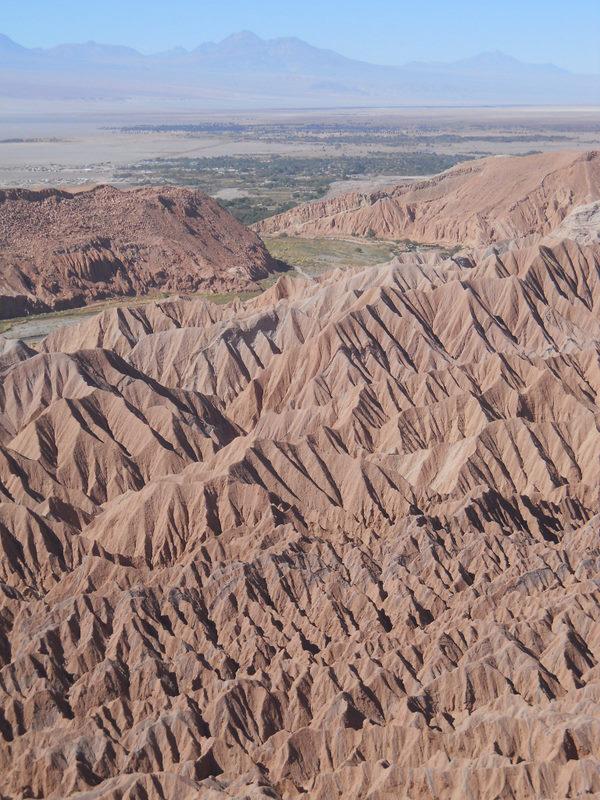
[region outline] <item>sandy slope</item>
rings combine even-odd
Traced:
[[[184,300],[115,312],[50,337],[44,354],[14,353],[2,386],[3,663],[2,770],[8,797],[124,796],[196,796],[197,791],[241,795],[240,782],[250,781],[249,796],[294,796],[302,787],[313,797],[458,797],[467,785],[476,797],[561,797],[588,788],[599,791],[596,664],[600,654],[596,582],[598,435],[598,253],[564,245],[511,263],[489,262],[465,275],[450,267],[393,266],[306,283],[282,280],[268,295],[236,310]]]
[[[550,233],[574,208],[600,199],[600,152],[545,153],[522,157],[493,157],[461,164],[426,181],[398,186],[368,194],[353,193],[302,206],[255,224],[258,233],[270,235],[285,232],[291,235],[312,236],[365,236],[370,232],[384,239],[410,239],[420,242],[478,246],[533,234],[544,235]]]
[[[0,771],[3,798],[135,799],[142,798],[453,798],[600,798],[600,632],[598,470],[600,451],[600,247],[590,236],[593,212],[568,229],[587,232],[581,240],[552,236],[511,248],[473,254],[470,268],[416,255],[379,268],[331,273],[312,281],[284,278],[256,300],[225,307],[184,298],[113,311],[48,336],[40,353],[14,343],[0,351]]]

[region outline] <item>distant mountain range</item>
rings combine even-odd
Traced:
[[[446,63],[411,62],[401,66],[376,65],[351,59],[330,50],[318,48],[296,38],[262,39],[249,31],[231,35],[219,43],[204,43],[193,49],[176,48],[147,56],[130,47],[95,43],[65,44],[45,49],[24,47],[0,34],[0,100],[16,99],[36,102],[72,101],[134,103],[157,107],[166,104],[186,105],[191,109],[227,107],[289,107],[310,106],[428,104],[600,104],[600,75],[577,75],[554,65],[525,63],[498,51]]]

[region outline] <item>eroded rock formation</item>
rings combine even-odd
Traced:
[[[478,249],[461,260],[414,254],[382,267],[332,273],[313,281],[285,278],[251,302],[220,307],[197,299],[170,300],[110,311],[48,336],[37,351],[18,343],[0,349],[0,793],[3,798],[103,800],[238,798],[523,800],[600,797],[600,520],[598,505],[600,438],[600,252],[597,207],[578,207],[547,236],[523,237],[517,245]]]
[[[450,246],[478,246],[535,235],[548,235],[577,207],[600,200],[600,152],[563,152],[538,154],[520,157],[492,157],[461,164],[428,180],[393,187],[370,194],[354,193],[303,205],[258,223],[253,227],[262,234],[280,234],[333,237],[374,235],[386,239],[409,239],[424,243],[438,243]]]
[[[94,300],[159,291],[171,292],[222,291],[257,288],[256,281],[268,276],[274,265],[261,241],[210,198],[198,191],[175,188],[147,189],[120,191],[107,185],[89,191],[74,193],[52,189],[35,191],[17,189],[0,190],[0,319],[25,314],[84,305]]]
[[[598,250],[571,242],[508,257],[495,256],[466,271],[449,261],[433,266],[407,263],[331,275],[312,283],[284,278],[263,296],[242,306],[217,307],[198,300],[164,301],[141,308],[116,310],[48,337],[40,354],[23,348],[2,357],[0,472],[2,571],[0,714],[2,797],[11,798],[263,797],[478,798],[591,796],[600,791],[598,476],[599,307]]]

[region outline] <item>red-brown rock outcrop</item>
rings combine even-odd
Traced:
[[[428,180],[398,186],[370,194],[354,193],[304,205],[258,223],[254,227],[259,233],[269,235],[283,233],[312,237],[375,236],[387,239],[410,239],[418,242],[468,246],[479,246],[534,234],[543,235],[550,233],[577,207],[600,199],[600,152],[563,152],[538,154],[520,157],[492,157],[461,164]]]
[[[23,349],[5,356],[0,402],[1,581],[0,768],[3,798],[280,797],[336,798],[543,797],[591,796],[600,792],[598,518],[600,288],[597,251],[570,243],[459,269],[451,262],[432,267],[407,263],[329,276],[310,284],[285,278],[261,297],[240,307],[217,307],[198,300],[165,301],[140,308],[116,310],[48,337],[40,354]]]
[[[38,191],[0,190],[0,318],[82,305],[99,299],[159,291],[171,292],[222,291],[256,288],[256,281],[267,276],[275,266],[259,238],[238,222],[215,201],[198,191],[177,188],[145,189],[120,191],[109,186],[101,186],[89,191],[73,193],[51,189]]]
[[[20,344],[0,348],[0,794],[4,800],[110,800],[223,798],[341,800],[520,800],[600,797],[600,253],[597,209],[590,205],[546,235],[472,253],[468,262],[412,255],[382,267],[328,274],[314,281],[284,278],[252,302],[221,307],[198,299],[173,299],[108,312],[48,336],[37,351]]]

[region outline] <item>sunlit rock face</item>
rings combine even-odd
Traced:
[[[600,793],[599,428],[599,249],[595,240],[540,234],[513,247],[471,251],[468,263],[415,255],[382,267],[331,273],[313,281],[285,278],[255,300],[227,307],[185,298],[112,311],[50,335],[38,349],[7,345],[0,353],[0,776],[5,798],[319,798],[587,798]]]
[[[239,223],[215,201],[200,192],[181,188],[143,189],[121,191],[109,186],[101,186],[89,191],[73,193],[52,189],[37,191],[18,189],[0,190],[0,318],[84,305],[95,300],[160,291],[167,292],[221,291],[257,288],[256,281],[267,277],[275,266],[259,238]]]

